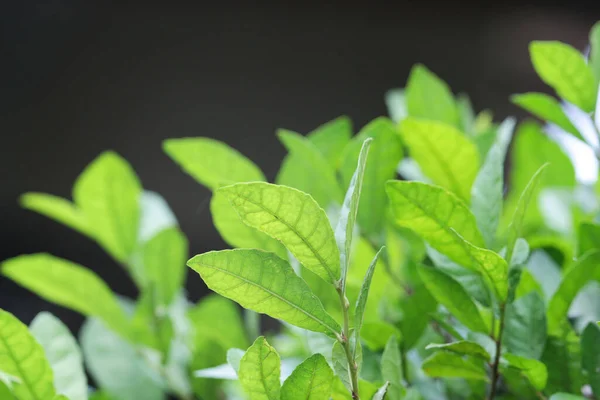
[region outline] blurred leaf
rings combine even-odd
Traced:
[[[591,250],[596,250],[600,249],[600,225],[590,222],[582,222],[579,227],[578,232],[577,254],[581,256],[582,255]]]
[[[580,52],[569,45],[556,41],[534,41],[530,45],[531,60],[536,71],[544,82],[556,90],[558,95],[587,112],[593,111],[596,100],[597,86],[593,73]]]
[[[214,251],[198,255],[188,261],[188,266],[199,273],[209,288],[216,292],[237,302],[244,307],[260,313],[264,313],[305,329],[336,335],[340,329],[338,324],[324,309],[320,301],[310,290],[304,281],[296,275],[288,263],[273,254],[258,250],[246,249]]]
[[[310,142],[314,144],[329,162],[334,169],[337,169],[340,160],[345,147],[350,140],[353,132],[352,122],[348,116],[340,116],[316,128],[306,135]]]
[[[365,140],[372,138],[365,169],[357,219],[359,227],[363,234],[370,237],[379,235],[385,220],[385,214],[388,202],[385,191],[385,183],[396,176],[396,168],[403,156],[402,146],[396,130],[390,120],[386,118],[378,118],[365,125],[345,148],[340,167],[340,173],[344,188],[349,187],[358,163],[359,155]]]
[[[383,380],[388,382],[389,386],[387,390],[387,400],[402,400],[405,393],[404,385],[402,385],[403,377],[403,368],[400,350],[396,336],[391,336],[388,341],[383,352],[381,360],[381,368]]]
[[[224,143],[210,138],[199,137],[195,138],[167,139],[163,143],[163,150],[187,173],[200,183],[213,191],[221,186],[239,182],[254,181],[266,181],[262,172],[253,162],[231,147]]]
[[[505,367],[517,369],[523,376],[527,378],[534,388],[539,391],[543,390],[547,384],[548,375],[546,367],[542,362],[508,353],[504,353],[503,358],[506,362]]]
[[[419,281],[413,284],[411,293],[401,299],[398,308],[401,312],[401,319],[399,322],[400,329],[402,333],[403,345],[405,349],[409,349],[416,345],[428,324],[430,320],[430,314],[436,310],[437,306],[437,302],[423,283]]]
[[[597,22],[592,28],[590,32],[590,40],[591,48],[589,60],[589,64],[591,68],[593,73],[595,74],[596,82],[600,81],[600,23]]]
[[[566,115],[560,104],[555,98],[543,93],[530,92],[529,93],[514,95],[510,98],[512,102],[533,114],[543,120],[554,124],[577,137],[582,138],[579,132]]]
[[[246,352],[242,350],[237,348],[230,348],[227,352],[227,363],[233,368],[237,375],[239,371],[241,360],[245,353]]]
[[[485,370],[481,364],[467,360],[456,354],[442,351],[435,353],[423,361],[422,368],[430,377],[451,378],[464,378],[468,379],[488,381],[488,378]]]
[[[361,339],[371,350],[375,351],[383,349],[390,338],[394,335],[397,337],[401,337],[401,333],[394,325],[384,322],[365,322],[362,327],[361,332]]]
[[[406,87],[406,102],[408,110],[408,114],[413,117],[423,118],[438,121],[457,126],[459,123],[459,117],[458,110],[455,104],[453,95],[448,85],[423,65],[418,64],[413,67],[410,73]]]
[[[330,397],[332,390],[332,385],[334,376],[332,371],[324,357],[320,354],[315,354],[308,358],[295,368],[291,375],[285,381],[281,389],[281,400],[317,400],[326,399]]]
[[[219,189],[219,191],[227,196],[235,209],[247,225],[252,226],[282,242],[304,267],[310,270],[326,281],[334,284],[340,278],[340,258],[334,234],[326,214],[314,200],[311,196],[289,187],[263,183],[241,183]]]
[[[88,392],[87,378],[84,371],[82,354],[76,341],[67,327],[58,318],[47,312],[41,312],[35,317],[30,326],[30,332],[42,346],[53,372],[54,380],[54,386],[59,394],[67,396],[69,400],[86,400]]]
[[[539,359],[543,352],[546,341],[547,331],[545,309],[545,305],[541,296],[536,292],[531,292],[506,306],[505,325],[503,340],[503,344],[509,353],[519,356],[534,359]]]
[[[268,344],[264,337],[258,337],[254,343],[246,352],[240,361],[239,376],[240,383],[248,395],[250,400],[279,400],[280,396],[280,357],[274,348]]]
[[[487,328],[475,304],[459,283],[454,280],[449,276],[437,269],[423,266],[419,269],[419,273],[425,285],[433,297],[441,304],[445,307],[462,323],[470,329],[481,332],[486,332]]]
[[[567,393],[557,393],[552,395],[549,399],[550,400],[585,400],[585,397]]]
[[[430,344],[426,346],[426,349],[431,349],[447,351],[463,355],[471,356],[480,358],[486,361],[490,361],[491,357],[489,353],[479,344],[471,341],[462,340],[456,342],[440,344]]]
[[[424,174],[435,183],[446,188],[464,200],[469,201],[471,189],[480,165],[477,147],[461,132],[453,126],[438,122],[421,120],[409,117],[400,124],[401,137],[409,148],[411,157],[416,160]]]
[[[597,398],[600,393],[600,329],[598,325],[593,323],[589,323],[584,330],[581,337],[582,365],[583,369],[587,374],[588,380],[593,392]]]
[[[388,113],[391,119],[395,124],[407,117],[408,113],[406,102],[406,97],[404,89],[397,88],[389,90],[385,93],[385,102],[387,107]]]
[[[0,309],[0,371],[16,378],[18,382],[12,382],[12,391],[18,400],[31,400],[52,399],[56,394],[53,382],[53,372],[44,352],[43,348],[28,330],[26,326],[10,313]]]
[[[4,261],[1,266],[3,274],[46,300],[81,313],[87,316],[95,316],[101,319],[113,330],[126,338],[130,338],[129,323],[114,295],[105,283],[94,272],[79,265],[45,253],[23,255]]]
[[[86,217],[88,225],[93,231],[94,238],[116,259],[121,262],[126,262],[131,255],[137,243],[138,230],[140,217],[140,208],[139,203],[142,192],[142,188],[137,176],[127,161],[114,152],[104,152],[93,161],[81,174],[75,183],[73,190],[73,198],[76,205]]]
[[[541,360],[546,365],[548,372],[548,380],[546,392],[553,393],[561,391],[572,392],[579,392],[585,382],[581,365],[581,351],[579,339],[573,331],[564,332],[561,337],[549,336],[547,340]]]

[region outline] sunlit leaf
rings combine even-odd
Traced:
[[[281,389],[281,400],[319,400],[328,398],[331,394],[334,375],[325,358],[320,354],[315,354],[308,358],[295,368],[291,375],[285,381]]]
[[[542,362],[508,353],[504,353],[503,358],[505,362],[505,368],[517,369],[525,378],[527,378],[534,388],[539,391],[545,388],[548,377],[548,373],[546,367]]]
[[[423,361],[422,368],[430,377],[461,378],[488,381],[488,377],[486,372],[481,363],[473,362],[453,353],[441,351],[435,353]]]
[[[268,344],[264,337],[258,337],[254,343],[246,352],[241,360],[238,374],[240,382],[245,391],[249,396],[249,400],[279,400],[281,387],[280,386],[280,357],[274,348]]]
[[[537,93],[531,92],[512,96],[511,101],[545,121],[554,124],[581,139],[581,135],[577,129],[569,119],[563,110],[559,102],[553,97],[543,93]]]

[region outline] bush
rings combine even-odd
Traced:
[[[187,263],[215,293],[192,305],[183,293],[189,244],[170,209],[160,195],[144,190],[129,163],[113,152],[103,153],[87,167],[74,184],[72,201],[41,193],[26,193],[21,206],[65,224],[94,240],[127,271],[141,292],[136,301],[115,295],[97,275],[82,266],[48,254],[24,255],[2,262],[2,274],[50,302],[78,311],[88,317],[77,340],[55,316],[41,312],[28,328],[8,312],[0,310],[0,398],[26,400],[68,399],[159,400],[169,395],[179,399],[428,399],[571,399],[600,398],[600,298],[599,185],[579,181],[562,144],[578,139],[599,155],[600,109],[600,24],[592,29],[589,61],[574,48],[559,42],[534,42],[530,48],[534,69],[562,100],[538,92],[515,95],[511,100],[547,123],[506,121],[496,125],[488,110],[475,115],[466,95],[455,97],[446,84],[424,66],[414,66],[405,89],[392,90],[385,95],[391,118],[377,118],[354,135],[349,118],[337,118],[305,136],[282,129],[277,135],[288,151],[274,184],[267,183],[262,171],[241,153],[216,140],[205,138],[168,139],[163,150],[198,182],[213,191],[210,208],[216,229],[233,249],[195,255]],[[261,336],[259,313],[282,321],[282,330]],[[514,132],[508,177],[504,177],[505,161]],[[89,389],[84,363],[97,388]],[[511,183],[505,196],[505,179]],[[242,316],[234,301],[245,309]]]

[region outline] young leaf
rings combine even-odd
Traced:
[[[38,254],[23,255],[4,261],[1,266],[2,274],[35,293],[46,300],[79,312],[87,316],[95,316],[101,319],[111,328],[126,338],[130,338],[129,323],[123,311],[117,302],[115,297],[108,287],[94,272],[79,265],[43,252]]]
[[[112,398],[122,400],[164,400],[163,383],[161,376],[149,366],[144,358],[145,353],[140,351],[129,343],[123,340],[106,327],[101,321],[95,318],[88,318],[80,330],[80,341],[87,369],[96,383]]]
[[[186,272],[185,263],[188,257],[188,241],[184,234],[177,228],[170,228],[162,231],[155,236],[144,245],[143,254],[144,258],[143,263],[149,287],[154,291],[156,305],[165,306],[170,305],[178,291],[179,291],[184,282]]]
[[[140,209],[139,204],[142,188],[137,176],[127,161],[114,152],[104,152],[91,163],[81,174],[75,183],[73,190],[73,198],[76,205],[85,215],[89,225],[93,230],[95,239],[114,257],[121,262],[126,262],[131,255],[137,243],[137,239],[140,215]]]
[[[388,396],[389,390],[390,382],[386,382],[383,386],[379,388],[372,398],[372,400],[376,400],[393,399],[396,397]]]
[[[488,381],[488,378],[485,370],[481,364],[464,359],[458,355],[453,353],[441,351],[435,353],[422,362],[422,368],[430,377],[439,377],[450,378],[454,377],[459,378]]]
[[[587,373],[590,385],[595,396],[600,395],[600,329],[597,324],[589,323],[584,330],[581,337],[582,363],[583,370]]]
[[[541,362],[534,359],[530,359],[512,354],[506,353],[503,354],[503,358],[506,363],[505,368],[517,369],[524,377],[528,379],[531,384],[536,390],[540,391],[544,389],[546,385],[548,377],[548,373],[545,365]]]
[[[451,352],[463,355],[471,356],[480,358],[486,361],[490,361],[491,357],[489,353],[479,344],[475,342],[471,341],[462,340],[456,342],[441,344],[430,344],[426,346],[426,349],[437,349]]]
[[[406,88],[406,101],[408,112],[410,116],[438,121],[457,126],[459,122],[459,117],[458,110],[455,104],[453,95],[447,84],[424,66],[420,64],[416,64],[412,69],[409,76]]]
[[[72,335],[69,330],[58,318],[47,312],[41,312],[35,317],[30,326],[30,332],[42,346],[53,371],[54,381],[54,386],[59,394],[63,394],[70,400],[87,400],[88,385],[83,365],[83,360],[81,352],[75,338]]]
[[[597,267],[600,265],[600,251],[595,251],[586,254],[577,260],[566,273],[562,279],[560,285],[550,300],[547,310],[548,334],[556,336],[560,335],[571,304],[580,290],[588,283],[592,281],[600,281],[600,268]]]
[[[195,256],[188,261],[188,266],[199,273],[209,288],[225,297],[232,299],[244,307],[260,313],[264,313],[305,329],[336,335],[340,330],[339,326],[324,309],[320,301],[310,290],[306,283],[294,273],[291,266],[285,261],[273,254],[259,250],[243,249],[214,251]]]
[[[86,216],[77,206],[68,200],[48,194],[31,192],[23,194],[20,198],[20,203],[22,207],[36,212],[63,224],[89,237],[93,238],[94,234]]]
[[[341,275],[342,287],[345,290],[346,279],[352,247],[352,240],[359,203],[367,159],[369,149],[372,139],[369,138],[364,141],[358,160],[358,164],[351,181],[340,211],[340,215],[337,226],[335,230],[335,239],[340,252]]]
[[[315,400],[328,399],[331,394],[334,375],[325,358],[320,354],[315,354],[308,358],[296,367],[290,376],[284,382],[281,389],[281,400]]]
[[[383,379],[389,383],[389,387],[387,390],[387,400],[402,400],[405,391],[402,384],[403,378],[403,368],[401,355],[396,336],[391,336],[386,345],[381,358],[381,370]]]
[[[486,332],[487,328],[475,304],[460,284],[444,273],[435,268],[421,266],[418,270],[421,278],[428,290],[435,299],[446,308],[462,323],[471,330],[482,332]]]
[[[535,359],[539,359],[543,352],[546,341],[547,334],[547,330],[545,305],[542,297],[537,292],[532,292],[507,305],[506,309],[505,324],[503,339],[503,344],[507,351],[517,356]]]
[[[282,242],[301,264],[326,281],[334,284],[340,278],[340,258],[334,234],[326,214],[319,206],[312,197],[293,188],[264,183],[241,183],[235,185],[224,187],[218,190],[226,194],[234,208],[246,224],[257,229]]]
[[[245,353],[240,362],[240,366],[238,374],[240,382],[245,391],[249,396],[250,400],[280,400],[280,373],[281,363],[279,355],[273,347],[269,345],[264,337],[259,337]]]
[[[516,122],[514,118],[510,118],[505,120],[498,129],[495,143],[487,154],[486,158],[473,184],[471,192],[471,208],[476,219],[479,228],[486,244],[491,247],[494,243],[495,237],[502,211],[502,206],[504,190],[504,162],[508,148]]]
[[[340,173],[344,187],[349,187],[356,170],[363,144],[366,139],[372,138],[364,174],[363,184],[357,218],[359,226],[364,236],[378,236],[385,222],[387,205],[388,201],[385,192],[385,184],[387,180],[392,179],[396,176],[396,169],[403,156],[402,146],[395,127],[388,118],[377,118],[364,126],[348,145],[344,151],[340,168]]]
[[[16,378],[18,382],[12,384],[13,394],[20,400],[33,400],[52,399],[56,394],[53,383],[53,375],[51,367],[45,356],[43,348],[30,333],[25,325],[10,313],[0,309],[0,371]]]
[[[285,169],[281,171],[276,180],[278,184],[294,187],[312,195],[317,202],[325,209],[333,203],[338,204],[342,202],[343,196],[335,174],[335,170],[331,167],[323,154],[306,137],[290,131],[281,130],[277,133],[279,138],[290,153],[303,163],[300,171],[292,171],[291,169]],[[303,175],[299,181],[299,176],[299,172]]]
[[[371,282],[376,265],[380,254],[384,247],[382,247],[376,254],[370,265],[366,275],[365,276],[357,301],[355,309],[355,320],[354,329],[356,334],[360,336],[360,334],[363,322],[364,313],[369,293]],[[358,340],[355,341],[355,346],[353,350],[353,354],[356,355],[356,345],[358,342]]]
[[[471,189],[479,168],[479,153],[477,147],[461,132],[453,126],[438,122],[421,120],[410,117],[401,122],[400,129],[402,138],[409,148],[411,157],[418,163],[425,175],[435,183],[446,188],[464,200],[469,200]]]
[[[222,142],[209,138],[200,137],[196,138],[167,139],[163,143],[163,150],[186,172],[203,185],[213,190],[221,186],[244,181],[262,181],[266,180],[261,170],[250,160],[234,149]]]
[[[592,28],[590,32],[590,41],[591,49],[589,59],[589,63],[590,67],[596,78],[596,82],[600,81],[600,24],[598,21]]]
[[[350,393],[352,392],[352,383],[350,369],[348,364],[348,360],[343,346],[339,341],[335,341],[332,350],[332,363],[333,369],[343,384]]]
[[[511,96],[511,101],[517,105],[528,111],[541,119],[554,124],[577,137],[582,138],[579,132],[566,115],[558,101],[553,97],[543,93],[536,93],[532,92],[530,93],[520,94]]]
[[[547,84],[555,89],[558,95],[587,112],[593,111],[596,99],[596,93],[597,87],[595,78],[592,71],[579,51],[568,45],[557,41],[533,41],[529,48],[533,65],[540,78]]]

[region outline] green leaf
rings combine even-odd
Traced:
[[[579,226],[578,232],[577,255],[584,255],[587,251],[592,250],[600,249],[600,225],[590,222],[582,222]]]
[[[503,358],[506,363],[505,367],[519,370],[522,375],[529,380],[529,381],[536,390],[540,391],[545,388],[548,377],[548,373],[546,367],[542,362],[508,353],[504,353]]]
[[[387,390],[387,400],[402,400],[405,391],[402,384],[403,378],[403,368],[401,355],[396,336],[391,336],[386,345],[381,358],[381,368],[383,380],[388,382],[390,384]]]
[[[314,354],[297,366],[289,377],[285,381],[281,389],[281,400],[315,400],[328,399],[331,394],[334,375],[325,358],[320,354]]]
[[[294,187],[312,195],[317,202],[324,208],[329,207],[332,203],[337,204],[341,203],[343,199],[343,194],[337,180],[334,169],[330,166],[328,161],[322,153],[305,137],[294,132],[283,130],[279,130],[277,135],[287,149],[298,161],[303,163],[300,170],[283,169],[276,179],[278,184]]]
[[[456,128],[450,125],[438,122],[421,120],[410,117],[401,122],[400,128],[402,139],[410,149],[410,155],[419,165],[424,174],[436,184],[444,187],[451,191],[464,200],[469,200],[471,189],[479,168],[479,153],[475,144]]]
[[[535,359],[539,359],[543,352],[546,341],[547,333],[546,314],[544,301],[540,294],[535,292],[531,292],[506,306],[505,325],[503,340],[503,344],[507,351],[517,356]]]
[[[392,181],[387,183],[386,188],[390,201],[396,224],[412,230],[428,242],[431,246],[457,263],[467,267],[473,263],[470,249],[465,246],[465,240],[478,247],[484,247],[484,241],[477,227],[475,218],[464,203],[455,195],[439,187],[418,182]]]
[[[326,214],[314,200],[311,196],[292,188],[264,183],[241,183],[219,189],[222,193],[226,194],[235,209],[246,224],[257,229],[282,242],[302,265],[326,281],[334,284],[340,277],[340,257],[334,234]]]
[[[461,340],[456,342],[440,344],[430,344],[426,346],[426,349],[431,349],[442,350],[464,355],[476,357],[484,359],[486,361],[490,361],[490,354],[479,344],[475,342],[465,340]]]
[[[567,393],[557,393],[552,395],[549,399],[550,400],[586,400],[586,398],[581,396],[571,394]]]
[[[428,375],[432,377],[449,378],[461,378],[477,380],[488,381],[488,378],[485,370],[481,364],[463,358],[456,354],[448,352],[436,352],[425,360],[423,361],[422,366],[423,371]]]
[[[140,217],[140,208],[139,203],[142,192],[142,188],[137,176],[127,161],[114,152],[104,152],[91,163],[80,175],[75,183],[73,190],[74,201],[79,210],[85,214],[89,226],[93,230],[95,239],[116,259],[122,262],[126,262],[134,250],[137,243],[138,228]]]
[[[341,274],[342,288],[345,289],[346,278],[348,269],[352,246],[352,241],[356,218],[358,211],[359,203],[369,148],[372,141],[370,138],[365,140],[362,146],[358,161],[358,164],[351,181],[342,206],[337,226],[334,233],[340,253]]]
[[[600,281],[600,268],[597,267],[600,265],[600,251],[593,251],[583,256],[576,261],[564,276],[558,288],[554,293],[549,303],[547,310],[548,332],[551,335],[560,335],[566,322],[567,315],[571,304],[581,289],[588,283],[592,281]]]
[[[364,314],[373,275],[379,256],[384,247],[382,247],[376,254],[374,258],[371,262],[369,268],[365,277],[356,303],[355,310],[355,317],[354,330],[359,336],[362,328]],[[356,356],[356,345],[359,340],[355,341],[355,346],[353,350],[353,355]]]
[[[566,115],[560,104],[555,98],[543,93],[536,93],[532,92],[530,93],[520,94],[511,96],[511,101],[517,105],[545,121],[552,123],[579,138],[581,138],[581,134],[579,132]]]
[[[583,370],[587,373],[588,379],[593,392],[596,396],[600,395],[600,374],[597,372],[600,371],[600,329],[597,324],[589,323],[584,330],[581,337],[582,363]]]
[[[396,397],[388,396],[389,390],[390,382],[386,382],[383,386],[379,388],[372,398],[372,400],[383,400],[387,398],[388,399],[393,399]]]
[[[310,142],[314,144],[325,157],[333,168],[337,169],[343,152],[352,135],[353,131],[352,121],[346,116],[341,116],[326,123],[318,127],[307,135]]]
[[[590,67],[596,78],[596,82],[600,81],[600,23],[597,22],[592,28],[590,32],[589,42],[590,40],[591,49],[589,59],[589,63]]]
[[[361,329],[361,339],[368,348],[374,351],[380,350],[384,348],[390,337],[394,335],[401,338],[401,333],[397,327],[389,323],[383,322],[364,322]]]
[[[18,383],[13,383],[13,394],[20,400],[41,400],[52,399],[56,394],[53,383],[53,373],[50,365],[44,354],[44,350],[28,330],[26,326],[10,313],[0,309],[0,371],[18,379]]]
[[[169,306],[185,281],[185,276],[186,272],[185,263],[188,257],[188,241],[184,234],[177,228],[170,228],[162,231],[155,236],[145,244],[143,248],[145,276],[147,277],[149,285],[154,292],[157,305],[164,306]]]
[[[64,395],[71,400],[86,400],[88,391],[87,380],[84,369],[82,355],[76,340],[72,335],[68,328],[58,318],[47,312],[41,312],[35,317],[30,326],[30,332],[42,346],[53,371],[54,381],[54,386],[57,392]]]
[[[434,120],[457,126],[459,122],[459,117],[458,110],[455,104],[453,95],[448,85],[423,65],[417,64],[412,69],[409,76],[406,88],[406,102],[409,116]]]
[[[343,345],[339,341],[335,341],[332,350],[332,366],[335,373],[339,378],[350,393],[352,392],[352,385],[350,369],[348,363],[348,359],[345,352]]]
[[[264,337],[259,337],[246,352],[240,361],[239,378],[241,384],[244,390],[249,396],[249,400],[279,400],[280,396],[280,357],[274,348],[268,344]]]
[[[593,111],[596,100],[597,87],[595,78],[583,55],[577,50],[566,44],[555,41],[534,41],[529,46],[532,63],[537,73],[544,82],[555,89],[558,95],[587,112]]]
[[[232,250],[214,251],[195,256],[188,262],[188,266],[198,272],[210,289],[222,295],[235,301],[244,307],[260,313],[264,313],[305,329],[336,335],[340,330],[339,326],[324,309],[320,301],[310,290],[304,281],[296,275],[288,263],[275,255],[260,250],[242,249]]]
[[[582,358],[581,353],[580,341],[574,331],[570,330],[562,333],[560,337],[549,336],[544,351],[541,361],[545,364],[548,370],[548,381],[546,389],[547,393],[553,393],[561,391],[572,392],[579,392],[585,383],[581,362]]]
[[[63,224],[89,237],[94,238],[93,228],[89,223],[87,217],[77,206],[68,200],[48,194],[42,193],[30,192],[20,196],[20,203],[23,208],[36,212]]]
[[[88,316],[95,316],[101,319],[112,329],[126,338],[130,337],[128,320],[110,289],[94,272],[79,265],[45,253],[23,255],[4,261],[1,266],[3,274],[20,285],[34,292],[46,300],[76,311]]]
[[[403,156],[402,146],[395,127],[388,118],[377,118],[364,126],[348,145],[344,151],[340,168],[340,173],[344,187],[349,187],[355,172],[364,141],[369,138],[373,140],[370,146],[368,159],[366,163],[358,213],[358,225],[364,236],[378,236],[385,222],[388,199],[385,192],[385,183],[396,176],[396,169]]]
[[[423,266],[418,269],[420,277],[430,293],[437,301],[445,307],[462,323],[471,330],[482,332],[487,332],[486,326],[477,307],[461,285],[449,276],[437,269]]]
[[[204,186],[214,190],[221,186],[244,181],[262,181],[266,180],[261,170],[250,160],[234,149],[222,142],[209,138],[200,137],[196,138],[167,139],[163,143],[163,150],[187,173]]]
[[[481,168],[476,177],[471,190],[471,208],[476,219],[477,225],[483,236],[486,244],[491,247],[494,243],[495,237],[502,211],[502,207],[504,191],[504,162],[507,150],[510,143],[513,131],[516,123],[515,119],[511,118],[505,120],[498,129],[496,139],[492,147],[489,151]]]
[[[116,335],[99,320],[94,317],[86,320],[80,332],[80,341],[87,369],[95,382],[100,387],[112,398],[123,400],[164,400],[163,385],[162,379],[158,373],[151,368],[144,357],[149,355],[133,346]]]

